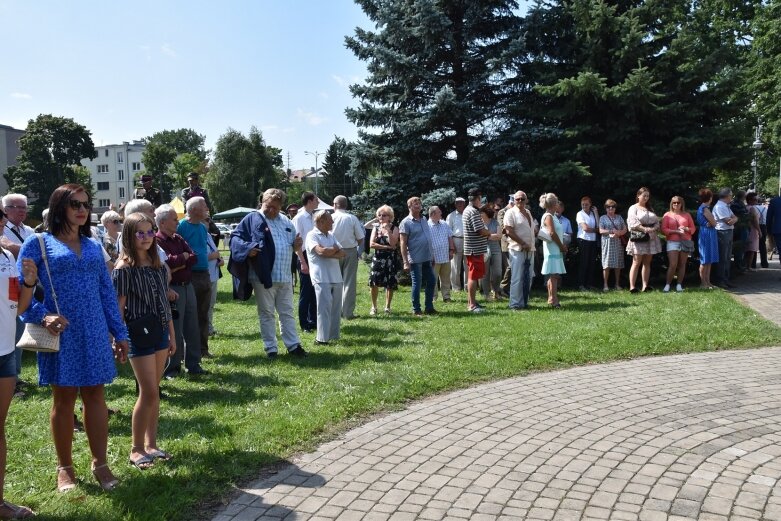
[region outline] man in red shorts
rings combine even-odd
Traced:
[[[484,255],[486,254],[488,247],[487,239],[490,233],[483,222],[479,210],[481,203],[481,191],[477,188],[471,188],[468,193],[469,204],[465,209],[463,213],[464,247],[464,255],[466,259],[468,270],[467,292],[468,298],[468,312],[479,313],[484,310],[476,301],[476,294],[479,280],[485,275]]]

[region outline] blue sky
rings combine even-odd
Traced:
[[[344,36],[353,34],[355,26],[374,28],[353,0],[159,1],[138,0],[133,2],[96,1],[0,0],[2,67],[0,71],[0,123],[24,129],[28,120],[43,112],[72,118],[89,129],[97,146],[144,138],[161,129],[192,128],[204,136],[210,149],[229,127],[247,133],[253,124],[260,129],[268,144],[283,149],[283,159],[294,169],[314,166],[314,159],[304,151],[325,151],[335,136],[356,140],[356,128],[345,119],[344,108],[355,105],[347,87],[365,78],[365,65],[344,47]]]
[[[228,127],[247,133],[253,124],[261,130],[268,144],[283,148],[285,162],[290,151],[292,169],[314,166],[314,160],[303,151],[325,151],[335,135],[354,141],[358,133],[344,116],[344,109],[353,103],[347,86],[364,78],[365,66],[344,47],[344,37],[357,26],[370,27],[370,23],[353,0],[280,0],[209,2],[192,1],[152,2],[148,1],[118,2],[0,0],[0,42],[4,51],[0,76],[0,123],[24,129],[28,120],[43,112],[70,117],[89,128],[96,146],[142,138],[160,130],[187,127],[205,135],[209,148]]]

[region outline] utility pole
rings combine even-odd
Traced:
[[[315,178],[315,194],[318,195],[318,179],[319,175],[318,170],[318,159],[320,155],[325,155],[325,153],[321,153],[317,151],[312,152],[306,151],[304,153],[315,157],[315,174],[314,172]]]

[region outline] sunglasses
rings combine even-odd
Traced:
[[[614,209],[617,207],[614,205],[608,205],[606,206],[605,207],[605,208],[610,209]]]
[[[139,231],[135,232],[135,237],[140,240],[144,240],[146,238],[152,238],[156,235],[154,229],[151,229],[145,232],[141,231]]]
[[[518,202],[525,202],[527,199],[524,197],[520,197],[522,198],[515,198],[515,201]]]
[[[387,217],[390,215],[388,214],[379,214],[379,217]]]
[[[121,220],[116,219],[111,221],[114,225],[117,225],[122,224],[123,221]]]
[[[91,210],[93,206],[90,202],[84,202],[72,199],[68,201],[70,208],[74,210],[78,210],[81,208],[83,208],[88,211],[92,211]]]
[[[678,201],[673,201],[672,203],[673,205],[677,205],[682,204]]]

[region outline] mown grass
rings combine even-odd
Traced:
[[[285,460],[297,451],[313,449],[319,441],[361,416],[400,407],[408,400],[488,380],[584,364],[664,354],[781,344],[781,330],[721,291],[690,290],[682,294],[577,293],[563,291],[561,310],[548,310],[542,294],[535,294],[530,311],[511,312],[505,302],[487,303],[487,312],[477,317],[466,312],[464,295],[456,292],[453,304],[438,304],[441,316],[414,318],[410,313],[409,288],[397,292],[392,316],[368,317],[368,289],[360,286],[358,310],[362,318],[342,323],[343,338],[337,345],[313,347],[313,334],[301,335],[310,357],[302,361],[283,355],[273,363],[266,360],[259,337],[254,301],[243,303],[231,301],[228,278],[222,278],[215,322],[220,334],[210,345],[217,358],[203,363],[212,374],[197,380],[184,378],[162,384],[168,397],[162,405],[159,445],[175,454],[175,459],[143,472],[128,466],[130,414],[136,396],[130,366],[120,367],[121,377],[106,389],[109,405],[121,411],[110,419],[109,458],[115,472],[124,482],[111,494],[101,492],[89,474],[89,454],[84,433],[74,435],[75,468],[83,483],[75,491],[61,496],[55,492],[55,456],[49,433],[48,418],[51,397],[48,388],[33,388],[24,399],[15,399],[8,418],[9,460],[5,491],[7,500],[30,505],[47,519],[112,520],[194,519],[207,512],[235,486],[254,478],[264,466]],[[36,380],[35,359],[26,353],[23,378]],[[367,280],[364,265],[359,280]]]

